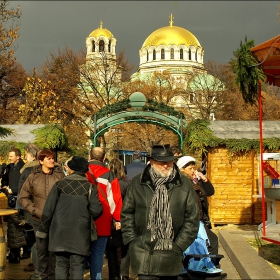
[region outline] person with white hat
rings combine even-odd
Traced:
[[[215,191],[214,187],[205,175],[201,172],[197,171],[196,166],[196,159],[190,156],[183,156],[178,160],[177,165],[182,173],[184,174],[193,181],[195,191],[199,197],[200,205],[200,220],[205,224],[205,228],[210,242],[210,247],[207,248],[211,254],[218,254],[218,239],[217,235],[212,232],[211,229],[212,228],[209,215],[208,204],[207,197],[214,195]]]

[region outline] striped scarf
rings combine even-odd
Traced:
[[[172,181],[176,174],[176,170],[173,168],[172,174],[168,177],[159,177],[151,168],[149,171],[152,181],[156,188],[151,202],[149,216],[149,220],[148,224],[147,229],[151,231],[151,241],[157,240],[155,245],[154,250],[171,250],[174,237],[174,233],[172,223],[172,217],[170,211],[169,199],[167,189],[165,185],[168,182]]]

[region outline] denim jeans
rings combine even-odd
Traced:
[[[101,280],[102,278],[101,273],[102,275],[103,259],[105,250],[108,237],[106,236],[98,236],[97,240],[91,242],[90,251],[90,276],[91,280]]]

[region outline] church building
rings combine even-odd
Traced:
[[[130,76],[131,81],[148,81],[150,77],[158,73],[165,73],[169,75],[172,80],[172,84],[173,88],[179,88],[185,91],[188,87],[192,91],[189,95],[189,100],[177,95],[172,100],[172,106],[177,107],[187,107],[191,109],[195,108],[194,101],[198,91],[201,91],[201,84],[204,83],[207,88],[211,87],[211,83],[216,83],[217,79],[207,73],[203,62],[204,54],[204,50],[199,41],[191,32],[184,28],[174,25],[174,18],[171,13],[169,24],[156,30],[149,35],[144,42],[139,51],[139,66],[136,72]],[[88,67],[93,64],[103,63],[106,58],[106,65],[110,65],[111,73],[114,73],[114,81],[119,80],[121,83],[121,69],[117,69],[116,54],[116,40],[111,31],[103,27],[102,21],[100,27],[92,31],[86,39],[86,48],[87,50],[86,59]],[[195,79],[205,80],[200,84],[200,88],[196,88]],[[200,93],[199,101],[203,103],[203,99]],[[103,73],[98,73],[100,77]]]

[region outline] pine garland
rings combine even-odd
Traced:
[[[100,110],[96,112],[97,119],[116,113],[126,110],[126,109],[131,107],[130,104],[130,100],[128,99],[124,99],[124,100],[111,104],[109,104],[105,106]],[[92,120],[94,120],[94,114],[92,117]]]
[[[0,138],[4,138],[10,135],[14,134],[14,130],[7,128],[1,127],[0,125]]]
[[[167,115],[172,116],[179,118],[185,119],[185,115],[177,111],[172,107],[167,105],[162,102],[158,102],[154,100],[150,99],[148,99],[146,104],[142,107],[143,111],[150,111],[154,112],[155,111],[167,114]],[[100,110],[96,113],[97,119],[114,114],[119,112],[124,111],[129,108],[131,108],[130,101],[129,99],[124,99],[124,100],[111,104],[105,106]],[[94,120],[94,116],[92,116],[92,120]]]
[[[233,71],[236,75],[235,79],[235,83],[238,85],[245,103],[253,104],[257,104],[258,96],[258,81],[266,81],[266,77],[261,67],[257,66],[258,62],[252,54],[250,50],[254,45],[254,40],[247,41],[247,37],[245,37],[245,44],[240,43],[240,48],[235,51],[234,54],[237,60],[231,60],[230,64],[231,64]]]
[[[248,139],[244,138],[240,139],[222,139],[217,137],[213,135],[213,131],[209,127],[211,121],[205,120],[194,120],[188,124],[186,136],[184,142],[184,146],[187,153],[191,154],[200,153],[200,154],[207,151],[207,148],[215,148],[219,146],[223,146],[228,149],[229,156],[237,155],[241,153],[246,153],[252,150],[259,154],[260,147],[260,143],[259,139]],[[263,140],[264,149],[270,152],[278,152],[280,148],[280,138],[267,138]]]

